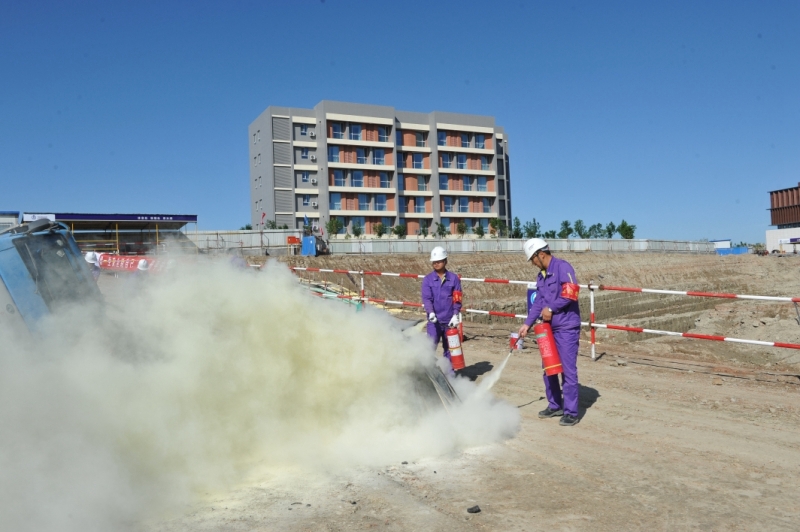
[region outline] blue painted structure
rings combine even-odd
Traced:
[[[715,250],[718,255],[738,255],[745,254],[749,253],[749,247],[734,247],[732,248],[719,248]]]
[[[89,268],[75,241],[65,225],[47,220],[41,220],[30,224],[24,224],[0,233],[0,301],[4,304],[0,311],[4,313],[2,323],[14,321],[17,317],[21,317],[28,329],[37,333],[41,318],[69,304],[90,301],[100,302],[102,297]]]

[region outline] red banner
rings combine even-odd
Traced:
[[[99,254],[99,265],[101,269],[117,271],[136,271],[140,260],[147,260],[148,267],[148,271],[156,272],[161,271],[164,267],[166,261],[147,256],[125,256],[113,254]]]

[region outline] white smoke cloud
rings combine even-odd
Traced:
[[[88,309],[73,309],[48,321],[48,335],[38,343],[3,341],[0,351],[0,530],[121,530],[142,518],[191,500],[195,494],[232,483],[253,467],[313,467],[320,471],[432,456],[513,436],[520,422],[517,409],[484,393],[475,393],[475,385],[460,378],[454,383],[464,403],[445,411],[422,376],[421,368],[435,364],[431,345],[423,335],[405,335],[390,315],[370,308],[360,312],[339,302],[317,299],[301,288],[284,266],[272,264],[262,273],[234,270],[223,265],[199,264],[189,269],[150,278],[143,286],[128,285],[125,298],[109,305],[103,315]]]

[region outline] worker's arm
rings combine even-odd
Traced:
[[[421,294],[424,310],[425,308],[426,316],[434,312],[433,301],[433,293],[426,276],[422,281]]]
[[[455,280],[454,285],[453,298],[453,302],[454,314],[459,314],[462,309],[462,299],[463,295],[461,282],[457,275],[454,274]]]
[[[557,270],[554,274],[558,285],[559,294],[553,302],[549,306],[554,314],[562,311],[573,302],[578,300],[578,289],[577,279],[574,270],[570,264],[564,261],[560,261]]]

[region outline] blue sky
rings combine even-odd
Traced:
[[[587,223],[627,220],[637,226],[636,237],[673,239],[728,238],[762,243],[769,223],[769,191],[798,184],[800,172],[800,2],[642,2],[469,2],[303,0],[250,2],[47,2],[0,2],[0,210],[67,212],[134,212],[198,214],[200,229],[234,229],[249,221],[248,125],[269,105],[312,107],[322,99],[370,103],[423,112],[435,110],[491,115],[507,130],[510,142],[513,214],[525,221],[535,217],[545,229],[557,229],[562,220],[582,219]]]

